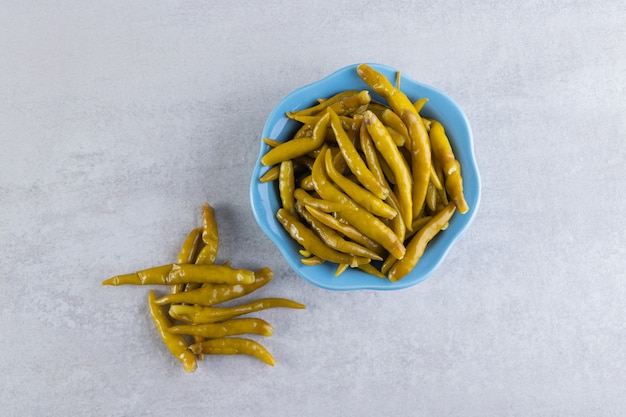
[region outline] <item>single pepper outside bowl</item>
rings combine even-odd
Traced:
[[[260,153],[253,170],[250,186],[251,207],[256,220],[263,231],[278,248],[293,270],[301,277],[316,286],[330,290],[396,290],[410,287],[423,281],[432,274],[441,263],[454,244],[468,228],[474,219],[479,207],[481,190],[479,171],[474,156],[472,132],[468,120],[458,105],[444,93],[401,74],[400,87],[412,102],[422,98],[428,99],[420,113],[423,117],[437,119],[444,127],[455,155],[460,164],[465,198],[470,210],[464,214],[455,212],[446,229],[441,231],[428,245],[417,265],[407,276],[395,282],[371,275],[356,268],[349,268],[336,277],[337,264],[327,262],[314,266],[304,265],[301,261],[300,246],[285,230],[275,217],[281,205],[277,181],[262,182],[258,179],[271,168],[263,165],[260,160],[271,148],[261,139],[270,138],[283,142],[289,140],[302,124],[287,117],[285,112],[293,112],[317,104],[318,98],[327,98],[346,90],[369,90],[373,101],[385,103],[384,99],[370,89],[357,73],[357,63],[343,68],[318,81],[300,88],[286,96],[272,110],[265,124],[260,140]],[[398,70],[381,64],[368,64],[394,84]]]

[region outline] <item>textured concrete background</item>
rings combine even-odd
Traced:
[[[9,416],[301,415],[546,416],[626,416],[626,192],[626,6],[622,0],[566,1],[398,2],[314,2],[150,1],[7,1],[0,6],[0,277],[0,415]],[[255,223],[249,207],[248,186],[265,118],[281,97],[346,65],[366,61],[387,64],[420,81],[442,89],[461,104],[472,124],[483,187],[481,207],[475,222],[432,277],[416,287],[398,292],[331,292],[314,287],[295,276]],[[248,357],[209,357],[194,374],[186,375],[164,348],[147,314],[147,288],[102,288],[100,282],[109,276],[172,261],[185,234],[200,223],[200,204],[206,200],[216,207],[222,238],[220,257],[250,268],[269,266],[277,273],[274,282],[257,295],[294,298],[309,305],[306,311],[274,310],[256,314],[275,325],[274,337],[262,341],[277,359],[274,369]]]

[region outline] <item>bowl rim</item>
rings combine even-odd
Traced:
[[[250,203],[255,220],[265,234],[279,250],[294,272],[309,283],[328,290],[339,291],[368,290],[396,290],[408,288],[424,281],[436,271],[453,247],[473,222],[479,209],[481,196],[481,181],[475,155],[473,133],[468,119],[461,107],[443,91],[418,81],[400,72],[400,86],[403,92],[408,84],[410,91],[427,91],[429,100],[424,107],[425,113],[436,113],[445,109],[449,116],[454,117],[454,130],[461,129],[462,137],[449,137],[458,160],[463,159],[462,167],[466,199],[471,200],[470,210],[464,214],[455,213],[449,227],[455,226],[454,233],[448,233],[444,239],[445,243],[437,246],[437,255],[429,255],[429,262],[426,268],[414,269],[409,275],[398,281],[392,283],[387,279],[379,278],[351,268],[338,277],[333,276],[337,265],[326,263],[316,266],[306,266],[300,262],[298,251],[299,245],[286,232],[275,218],[275,210],[268,216],[273,203],[277,207],[277,201],[264,201],[262,197],[272,195],[273,182],[263,183],[258,180],[262,173],[271,167],[264,167],[260,162],[261,158],[269,148],[262,139],[266,137],[271,137],[273,132],[285,132],[289,123],[292,131],[299,125],[285,116],[285,111],[294,111],[310,105],[318,98],[329,94],[311,95],[308,103],[298,99],[303,95],[323,86],[327,89],[327,85],[334,85],[337,79],[360,77],[356,73],[357,63],[345,66],[318,80],[299,87],[282,98],[273,108],[267,118],[262,131],[259,153],[253,169],[250,185]],[[397,74],[399,70],[387,65],[370,62],[366,63],[392,80],[391,75]],[[361,89],[369,90],[374,100],[383,100],[363,82]],[[435,105],[443,105],[441,109],[433,109],[432,98],[436,98]],[[336,92],[354,88],[337,86]],[[441,120],[448,132],[451,125]],[[300,107],[292,107],[293,101],[299,101]],[[262,210],[267,211],[266,216],[262,217]],[[355,274],[360,277],[359,281],[354,280]],[[412,100],[418,99],[407,93]],[[458,148],[462,148],[462,152],[457,152]],[[350,277],[346,280],[344,274]]]

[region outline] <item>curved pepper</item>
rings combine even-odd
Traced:
[[[324,212],[328,213],[332,212],[351,211],[356,210],[356,207],[351,205],[338,203],[313,197],[303,189],[299,188],[294,191],[294,196],[301,204],[316,208]]]
[[[294,196],[295,186],[295,177],[293,163],[292,159],[280,162],[279,179],[279,194],[282,205],[282,207],[291,212],[294,212],[294,206],[295,200]]]
[[[425,200],[430,174],[431,154],[430,143],[426,129],[420,115],[413,104],[403,92],[392,85],[383,75],[366,64],[360,64],[357,68],[357,72],[362,79],[367,84],[377,93],[384,97],[394,112],[398,114],[406,125],[411,142],[410,146],[413,183],[412,190],[413,218],[418,215]]]
[[[342,192],[332,185],[326,175],[324,159],[320,157],[316,159],[312,173],[313,181],[315,187],[318,193],[322,198],[333,201],[346,204],[354,204],[358,209],[353,212],[341,212],[342,216],[362,233],[380,244],[391,253],[399,259],[403,258],[405,249],[403,243],[394,232],[379,219],[369,212],[357,205]],[[324,148],[321,152],[325,152]]]
[[[407,250],[404,258],[395,262],[388,273],[388,277],[390,281],[394,282],[399,280],[408,274],[416,266],[424,252],[427,245],[448,222],[452,216],[456,208],[454,204],[450,203],[445,208],[434,215],[410,240],[407,246]]]
[[[404,158],[383,124],[371,111],[364,112],[364,124],[372,139],[374,144],[393,172],[398,186],[398,196],[400,201],[404,223],[409,226],[413,216],[412,183],[413,181],[410,170]]]
[[[234,269],[228,266],[216,265],[180,264],[171,264],[142,270],[132,274],[121,275],[110,278],[102,282],[103,285],[165,285],[193,283],[205,283],[250,284],[254,282],[255,276],[253,271],[242,269]]]
[[[184,337],[180,335],[168,332],[167,329],[171,327],[172,323],[163,308],[158,305],[154,302],[156,298],[154,291],[150,289],[149,296],[149,308],[151,316],[158,331],[164,343],[168,349],[183,365],[186,372],[192,372],[196,370],[197,366],[196,356],[188,349],[188,344]]]
[[[317,149],[322,145],[326,135],[326,131],[329,121],[329,117],[325,114],[313,128],[313,133],[311,137],[296,137],[281,144],[268,151],[261,159],[261,164],[268,166],[277,164],[281,162],[305,155]]]
[[[297,205],[296,209],[298,213],[309,224],[313,230],[327,246],[340,252],[349,254],[354,256],[366,258],[374,260],[383,260],[380,256],[371,250],[356,243],[348,240],[346,240],[333,229],[318,221],[301,205]]]
[[[375,215],[389,219],[393,218],[397,215],[397,211],[388,205],[375,195],[368,190],[362,187],[358,184],[344,177],[335,167],[332,156],[330,152],[326,152],[325,159],[325,164],[326,170],[331,180],[351,198],[357,203]]]
[[[195,325],[178,325],[167,328],[168,333],[187,335],[206,338],[219,338],[229,336],[247,334],[256,334],[268,337],[273,334],[273,329],[271,325],[264,320],[256,318],[236,318],[220,322]]]
[[[277,211],[276,217],[279,222],[295,241],[305,248],[310,253],[319,257],[324,260],[339,263],[356,264],[371,262],[368,258],[359,257],[340,252],[330,247],[314,233],[314,232],[301,222],[292,213],[282,208]]]
[[[335,133],[335,137],[344,159],[350,170],[357,178],[362,185],[376,196],[382,200],[386,198],[388,190],[382,186],[369,170],[352,142],[345,132],[337,115],[333,111],[329,109],[331,127]]]
[[[451,199],[461,214],[466,213],[469,209],[463,194],[463,187],[459,161],[456,160],[450,144],[443,127],[438,121],[431,121],[430,138],[434,155],[441,166],[445,177],[445,186]]]
[[[205,284],[200,288],[189,290],[175,294],[168,294],[161,297],[156,300],[156,304],[160,305],[181,303],[182,304],[191,304],[205,306],[210,306],[247,295],[269,283],[273,277],[273,271],[269,268],[262,268],[254,273],[255,277],[255,281],[250,284]]]
[[[306,309],[304,305],[291,300],[280,298],[267,298],[232,307],[207,307],[175,304],[170,306],[169,312],[172,317],[179,320],[195,324],[202,324],[218,322],[238,316],[263,310],[271,308],[283,308]]]
[[[191,351],[198,354],[245,354],[253,356],[271,366],[274,366],[275,361],[271,354],[259,343],[249,339],[237,338],[221,338],[217,339],[208,339],[190,346]]]

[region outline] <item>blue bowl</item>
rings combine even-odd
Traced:
[[[480,200],[480,178],[474,155],[472,134],[469,123],[463,112],[453,100],[438,90],[402,75],[400,87],[412,101],[425,97],[429,99],[421,112],[425,117],[439,120],[445,129],[457,158],[461,165],[465,197],[470,209],[466,214],[455,213],[446,230],[439,233],[429,244],[424,254],[412,272],[399,281],[395,282],[373,276],[351,267],[336,278],[335,273],[337,265],[328,262],[317,266],[307,266],[301,263],[300,246],[287,234],[274,215],[281,206],[276,182],[264,183],[258,180],[269,168],[262,165],[260,159],[270,148],[261,139],[265,137],[285,141],[291,138],[301,124],[286,117],[285,113],[299,110],[316,104],[318,98],[329,97],[343,90],[369,90],[373,100],[385,102],[365,84],[356,72],[357,63],[341,69],[318,81],[303,87],[286,96],[271,112],[265,124],[260,141],[260,153],[252,174],[250,189],[251,204],[256,221],[264,232],[279,249],[294,271],[305,280],[319,287],[331,290],[395,290],[407,288],[421,282],[431,275],[441,263],[453,245],[469,227],[476,215]],[[387,66],[376,64],[368,64],[394,83],[397,70]]]

